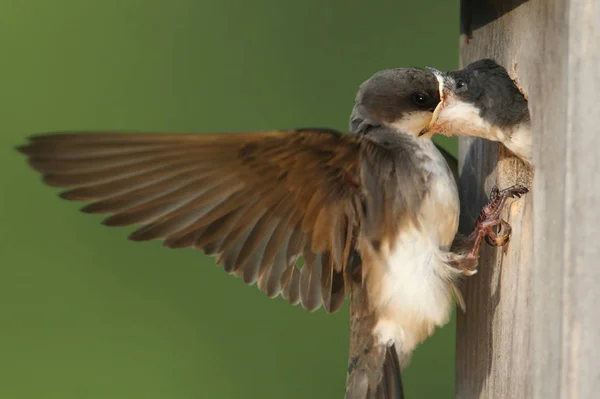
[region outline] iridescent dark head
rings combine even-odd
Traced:
[[[450,136],[467,136],[478,137],[501,142],[513,152],[526,160],[530,160],[531,146],[530,117],[527,99],[505,69],[492,59],[481,59],[459,70],[443,72],[430,67],[438,80],[441,102],[435,111],[431,124],[421,135],[439,133]]]
[[[493,125],[503,127],[518,124],[529,118],[528,104],[526,99],[507,72],[506,69],[491,59],[483,59],[475,62],[462,69],[444,73],[436,72],[437,77],[443,85],[443,95],[447,103],[452,100],[467,103],[478,109],[481,117]]]

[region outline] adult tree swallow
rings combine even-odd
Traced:
[[[430,125],[422,133],[439,133],[450,136],[472,136],[500,142],[518,157],[530,164],[532,157],[532,144],[531,123],[527,100],[525,96],[509,75],[506,69],[491,59],[484,59],[473,62],[461,70],[443,72],[430,67],[439,81],[441,102]]]
[[[416,346],[449,319],[454,297],[461,298],[455,283],[460,276],[474,274],[482,238],[501,246],[508,236],[494,233],[493,226],[507,226],[498,215],[507,198],[527,192],[522,186],[495,192],[469,237],[455,242],[458,224],[459,202],[455,180],[443,156],[430,139],[417,137],[427,127],[440,100],[438,82],[434,74],[421,69],[407,68],[381,71],[360,86],[350,123],[352,135],[328,129],[311,129],[229,134],[50,133],[31,137],[29,143],[19,149],[49,185],[69,189],[61,193],[61,198],[89,202],[81,211],[109,215],[102,223],[109,226],[142,225],[129,236],[134,241],[162,240],[167,248],[195,248],[215,257],[225,270],[275,297],[280,295],[312,312],[322,305],[328,313],[337,311],[351,292],[351,355],[346,398],[402,397],[400,373]],[[305,259],[302,268],[297,266],[298,257]]]

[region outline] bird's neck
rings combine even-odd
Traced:
[[[458,102],[455,104],[450,104],[448,107],[438,119],[432,131],[433,132],[449,136],[456,136],[477,137],[488,140],[500,142],[512,152],[520,158],[531,164],[532,148],[532,144],[531,123],[529,117],[520,122],[512,125],[502,127],[492,123],[481,116],[479,110],[470,104],[462,102]]]
[[[469,135],[478,137],[489,140],[500,142],[515,155],[528,163],[531,163],[532,153],[532,138],[531,125],[529,120],[509,126],[501,127],[487,123],[485,126],[486,130],[476,131],[472,131]]]
[[[504,140],[499,140],[512,152],[520,158],[530,164],[532,160],[532,138],[531,123],[527,121],[510,127],[502,129],[502,135],[504,136]]]

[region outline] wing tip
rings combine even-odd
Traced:
[[[31,149],[32,147],[30,143],[26,144],[24,144],[15,146],[12,148],[18,152],[24,155],[30,156],[31,154]]]
[[[156,239],[158,238],[151,235],[152,234],[147,234],[146,230],[143,228],[134,231],[128,235],[127,239],[130,241],[137,242],[144,242],[151,241]]]
[[[122,219],[122,215],[118,214],[114,214],[106,218],[101,221],[101,224],[108,227],[123,227],[130,226],[137,223],[134,223],[127,220]]]

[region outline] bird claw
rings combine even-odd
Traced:
[[[489,229],[484,237],[486,242],[491,246],[496,247],[501,247],[505,245],[509,242],[511,234],[512,229],[510,224],[503,220],[500,220],[498,225],[500,229],[498,233],[494,232],[492,228]]]
[[[511,197],[512,198],[519,198],[523,195],[529,192],[529,191],[525,186],[517,184],[501,191],[500,194],[505,193]]]
[[[484,206],[478,218],[474,229],[471,235],[474,244],[472,249],[468,256],[469,258],[478,259],[480,246],[483,238],[490,246],[499,247],[506,245],[510,240],[512,229],[509,223],[499,217],[506,203],[509,198],[519,198],[530,191],[522,185],[515,185],[500,191],[497,186],[493,186],[490,194],[488,203]],[[493,231],[497,225],[499,228],[498,232]]]
[[[483,208],[479,216],[478,221],[491,220],[497,220],[504,207],[506,200],[510,198],[519,198],[530,190],[522,185],[515,185],[500,191],[496,185],[494,185],[491,190],[488,202]]]

